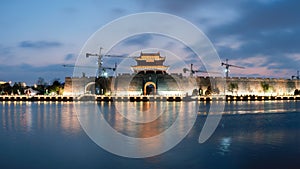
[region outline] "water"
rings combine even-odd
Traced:
[[[45,169],[56,168],[158,168],[166,169],[193,168],[215,169],[226,168],[232,169],[259,168],[278,168],[283,169],[300,168],[300,102],[294,101],[272,101],[268,102],[236,102],[226,103],[224,114],[214,134],[203,144],[198,144],[198,138],[206,118],[210,104],[200,103],[200,107],[195,124],[186,137],[176,146],[171,150],[160,155],[148,158],[135,159],[117,156],[102,149],[89,138],[82,128],[78,120],[73,103],[63,102],[4,102],[0,103],[0,168],[6,169],[13,168],[41,168]],[[150,126],[132,124],[116,114],[104,114],[105,118],[115,129],[124,134],[141,137],[150,137],[166,130],[175,120],[180,115],[170,110],[156,120]],[[115,110],[113,104],[107,103],[94,104],[102,110]],[[182,103],[169,103],[164,106],[172,107]],[[141,110],[147,106],[136,103]],[[164,140],[158,140],[158,144]]]

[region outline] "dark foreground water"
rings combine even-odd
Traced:
[[[0,169],[19,168],[38,169],[77,168],[97,168],[101,169],[120,168],[151,168],[174,169],[179,168],[216,169],[226,168],[233,169],[261,168],[284,169],[300,168],[300,102],[294,101],[273,101],[271,102],[238,102],[226,103],[225,112],[214,134],[203,144],[198,143],[199,134],[206,119],[209,104],[201,103],[195,124],[187,136],[179,144],[169,151],[160,155],[148,158],[134,159],[114,155],[102,149],[90,139],[81,127],[76,115],[73,103],[21,102],[0,102]],[[105,114],[106,118],[118,131],[142,137],[149,137],[158,133],[176,118],[170,110],[164,117],[151,125],[140,127],[122,120],[122,124],[115,115]],[[112,104],[103,104],[95,105],[108,110],[113,110]],[[173,106],[181,103],[172,103]]]

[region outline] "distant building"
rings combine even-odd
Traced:
[[[9,82],[3,81],[0,80],[0,85],[7,83]]]

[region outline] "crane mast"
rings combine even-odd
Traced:
[[[194,76],[193,75],[193,74],[198,73],[207,73],[220,74],[217,72],[210,72],[203,70],[194,70],[193,68],[193,64],[190,64],[190,69],[186,68],[183,68],[183,71],[185,74],[188,70],[190,73],[190,77]]]
[[[98,64],[98,77],[100,77],[105,76],[106,70],[107,69],[112,69],[114,71],[116,70],[117,64],[115,64],[115,68],[113,68],[103,67],[103,57],[117,57],[125,59],[128,58],[135,58],[133,57],[125,57],[121,55],[106,55],[102,54],[102,49],[104,48],[100,47],[99,54],[95,53],[86,53],[86,58],[89,58],[91,56],[99,57],[97,58]]]
[[[98,72],[98,76],[100,77],[104,75],[104,72],[102,71],[104,71],[102,67],[103,61],[102,62],[103,55],[101,54],[101,50],[104,48],[100,47],[99,54],[95,53],[95,54],[90,53],[86,53],[86,58],[89,58],[90,56],[94,56],[98,57],[98,70],[97,68]]]
[[[228,59],[226,59],[226,62],[222,62],[221,65],[221,66],[225,66],[226,79],[227,78],[229,77],[229,67],[233,67],[242,69],[246,68],[244,67],[233,65],[228,63]]]
[[[104,67],[103,64],[103,57],[117,57],[121,58],[126,59],[136,58],[136,56],[126,57],[123,56],[125,55],[112,55],[102,54],[102,47],[100,47],[99,52],[100,53],[86,53],[86,58],[89,58],[91,56],[97,57],[97,67],[91,66],[83,66],[69,65],[65,64],[61,66],[66,67],[74,67],[91,68],[97,68],[97,76],[100,77],[105,77],[107,76],[106,71],[108,69],[114,71],[116,71],[117,67],[117,63],[116,62],[114,67]]]
[[[292,76],[292,79],[294,79],[294,78],[299,80],[300,79],[299,70],[297,71],[297,75]]]

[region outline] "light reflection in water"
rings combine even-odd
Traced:
[[[221,155],[225,155],[225,154],[230,152],[230,148],[232,140],[232,138],[230,137],[225,137],[221,138],[219,146],[219,152]]]
[[[1,120],[2,128],[7,131],[18,131],[26,133],[34,132],[36,130],[49,130],[53,129],[56,130],[60,130],[70,134],[79,132],[81,128],[77,118],[76,114],[73,109],[73,103],[63,102],[60,103],[56,102],[51,103],[47,102],[2,102],[0,107],[1,113]]]
[[[207,111],[210,106],[208,102],[200,102],[200,113],[195,124],[188,137],[178,146],[166,153],[152,158],[142,159],[135,159],[119,158],[108,153],[91,143],[81,129],[74,110],[74,103],[40,102],[0,102],[0,152],[2,168],[34,168],[34,166],[41,168],[57,168],[59,164],[66,164],[65,168],[101,168],[118,168],[122,167],[137,168],[222,168],[226,167],[235,169],[244,168],[299,168],[300,142],[299,130],[300,126],[300,101],[273,101],[271,102],[227,102],[225,114],[222,118],[218,128],[209,140],[204,144],[198,144],[197,139],[207,115],[200,114]],[[147,138],[155,134],[163,132],[179,115],[188,117],[193,114],[186,113],[190,108],[186,107],[183,114],[173,113],[163,113],[162,117],[155,120],[154,126],[162,126],[162,128],[153,128],[138,124],[129,124],[123,116],[110,113],[103,114],[113,127],[122,133],[143,138]],[[162,147],[169,142],[169,138],[165,137],[150,144],[144,144],[137,142],[132,142],[137,151],[149,151]],[[95,109],[101,107],[109,112],[115,111],[113,103],[93,103]],[[148,112],[148,104],[134,103],[143,113],[138,115],[150,116],[152,112]],[[181,121],[176,130],[183,131],[186,124],[191,122],[185,117],[186,121]],[[177,103],[164,103],[171,107],[167,110],[175,111]],[[115,141],[108,139],[109,144]],[[99,119],[89,119],[93,122]],[[82,102],[77,105],[87,104]],[[127,105],[123,104],[125,110]],[[123,129],[120,123],[124,124]]]
[[[104,116],[106,120],[113,128],[122,133],[132,137],[145,138],[155,136],[162,133],[172,125],[177,118],[185,119],[185,121],[180,120],[179,124],[177,131],[182,132],[186,130],[186,125],[193,121],[189,121],[194,116],[192,111],[196,108],[192,108],[193,104],[189,104],[181,102],[134,102],[133,105],[129,105],[125,102],[121,102],[116,104],[108,105],[110,103],[100,103],[99,107]],[[141,122],[131,121],[132,116],[127,120],[127,114],[134,114],[140,118],[141,118]],[[136,109],[136,112],[132,112]],[[179,111],[184,111],[180,113]],[[180,115],[180,117],[176,116]]]
[[[237,135],[236,140],[246,142],[250,142],[254,144],[264,144],[273,145],[277,145],[285,141],[283,140],[287,137],[285,132],[281,130],[277,130],[277,131],[268,132],[258,131],[246,133],[242,133],[238,132]]]
[[[143,157],[147,157],[159,154],[168,150],[174,146],[185,137],[193,126],[196,119],[197,111],[197,102],[151,102],[147,103],[141,102],[132,103],[131,105],[126,104],[126,102],[121,102],[116,104],[108,103],[100,103],[98,106],[93,103],[89,103],[75,104],[77,113],[78,113],[80,122],[83,128],[92,140],[100,146],[110,152],[122,156],[139,158]],[[131,121],[131,119],[127,119],[127,114],[134,114],[141,119],[141,122]],[[151,116],[158,117],[153,120]]]
[[[299,102],[293,101],[234,101],[230,102],[226,102],[225,105],[225,111],[220,113],[225,114],[250,114],[269,113],[274,113],[293,112],[299,112],[300,110]],[[210,104],[209,102],[205,103],[201,101],[198,114],[201,115],[207,115],[208,113],[213,114],[219,114],[220,112],[209,112]],[[223,102],[218,102],[215,104],[220,104]]]

